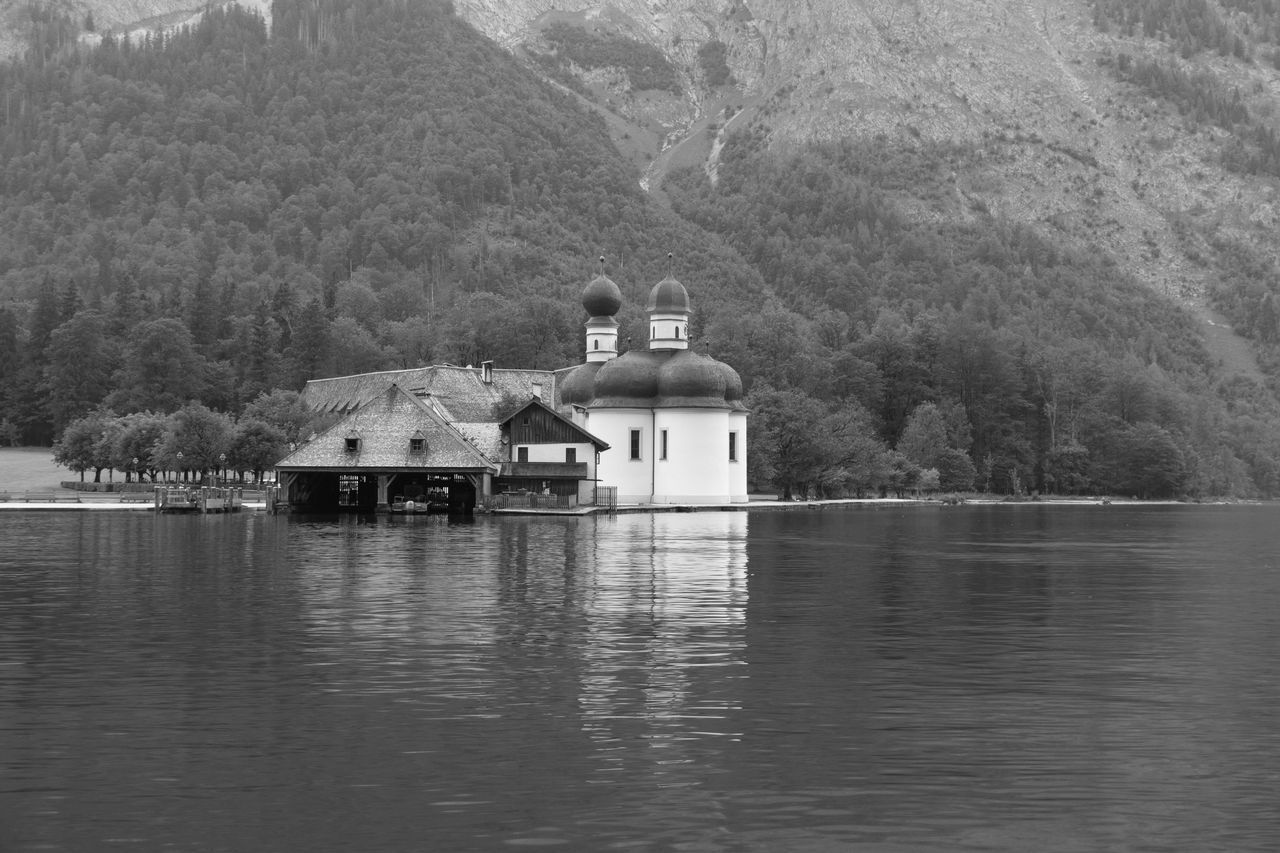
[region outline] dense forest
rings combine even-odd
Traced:
[[[980,211],[968,224],[921,224],[896,199],[940,197],[970,149],[846,144],[776,154],[751,130],[729,139],[714,186],[700,169],[677,173],[664,186],[669,208],[643,193],[593,113],[456,19],[447,4],[385,0],[283,0],[270,23],[238,9],[209,12],[195,28],[138,43],[107,37],[94,49],[47,37],[22,61],[0,67],[0,436],[11,443],[52,444],[78,467],[154,472],[200,451],[204,468],[233,463],[248,471],[304,433],[294,394],[308,378],[442,362],[557,368],[582,360],[580,293],[601,253],[627,298],[622,339],[645,340],[641,310],[647,289],[672,269],[695,300],[694,339],[742,373],[753,413],[750,461],[754,488],[836,495],[919,488],[1024,493],[1257,496],[1280,494],[1280,439],[1274,394],[1246,380],[1222,381],[1181,311],[1125,277],[1106,258],[1074,251]],[[708,55],[706,72],[719,71],[724,58]]]

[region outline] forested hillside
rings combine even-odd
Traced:
[[[973,204],[964,218],[921,217],[920,210],[955,204],[954,174],[981,153],[964,145],[829,144],[777,152],[764,144],[758,123],[727,137],[714,186],[701,168],[674,173],[664,186],[670,209],[644,194],[597,116],[571,91],[548,84],[454,16],[448,4],[389,0],[290,0],[276,4],[271,24],[242,10],[211,11],[196,28],[140,43],[107,38],[95,49],[47,46],[0,70],[0,425],[12,443],[48,443],[70,431],[86,467],[177,445],[156,436],[204,417],[202,406],[297,437],[299,428],[287,394],[309,378],[445,361],[553,368],[581,361],[581,291],[601,255],[628,298],[623,338],[645,339],[640,311],[647,288],[672,269],[694,296],[695,339],[742,372],[753,409],[751,460],[755,487],[842,494],[917,487],[1023,492],[1249,496],[1280,493],[1280,439],[1274,394],[1249,380],[1223,381],[1187,316],[1099,253],[1069,248]],[[129,424],[151,439],[120,444]]]
[[[75,413],[102,402],[116,409],[166,408],[189,395],[231,412],[275,386],[299,387],[306,378],[435,361],[557,367],[574,360],[581,345],[577,298],[602,252],[637,301],[666,272],[668,251],[696,275],[703,301],[728,287],[747,298],[763,286],[742,261],[648,201],[619,161],[598,122],[436,4],[278,3],[272,39],[260,18],[238,10],[211,12],[196,30],[140,44],[107,40],[99,47],[0,68],[4,99],[0,225],[0,296],[6,300],[5,328],[21,328],[26,356],[7,372],[7,419],[23,441],[50,441]]]

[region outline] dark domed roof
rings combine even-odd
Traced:
[[[673,277],[669,276],[653,287],[650,293],[646,310],[651,313],[674,314],[686,314],[690,312],[690,305],[688,293],[682,284]]]
[[[562,405],[575,405],[584,406],[592,401],[594,394],[593,390],[596,375],[602,364],[598,362],[589,362],[578,366],[567,373],[559,383],[560,401]]]
[[[618,285],[602,274],[590,282],[584,290],[581,301],[584,308],[590,316],[614,316],[620,308],[622,303],[622,295]]]
[[[725,377],[712,358],[687,351],[683,351],[672,355],[659,371],[658,384],[659,395],[667,405],[704,405],[709,402],[719,405],[724,403],[726,388]]]
[[[651,405],[658,394],[658,373],[665,354],[640,350],[632,350],[618,357],[603,363],[595,377],[593,406],[606,406]]]
[[[744,387],[738,372],[724,362],[714,361],[725,380],[725,391],[724,400],[736,409],[743,408]]]
[[[561,387],[561,402],[600,408],[688,408],[741,409],[742,384],[734,370],[710,357],[689,351],[657,351],[633,350],[601,365],[594,375],[593,389],[584,400],[580,385],[587,375],[581,366],[570,373]]]

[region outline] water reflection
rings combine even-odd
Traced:
[[[746,549],[747,515],[741,512],[690,516],[631,515],[610,521],[613,536],[592,536],[592,570],[582,608],[585,621],[581,644],[580,709],[583,730],[591,738],[597,763],[591,783],[610,784],[612,774],[633,783],[639,774],[661,788],[688,787],[698,783],[691,745],[703,738],[740,738],[741,697],[736,687],[745,674]]]
[[[668,514],[577,519],[307,518],[0,514],[0,812],[0,850],[491,850],[511,846],[642,850],[1273,849],[1280,835],[1272,804],[1280,794],[1279,637],[1280,578],[1275,508],[973,508],[780,513]]]

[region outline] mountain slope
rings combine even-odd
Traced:
[[[656,187],[668,167],[700,162],[713,173],[725,134],[754,126],[779,151],[818,141],[881,138],[901,147],[932,140],[966,144],[973,153],[956,172],[951,203],[916,204],[908,190],[901,198],[924,220],[972,219],[975,210],[1058,234],[1076,245],[1110,253],[1124,269],[1156,290],[1187,302],[1203,318],[1225,324],[1207,305],[1220,246],[1244,245],[1274,260],[1271,234],[1277,221],[1277,182],[1223,168],[1220,154],[1232,135],[1220,126],[1190,123],[1175,105],[1116,77],[1116,56],[1165,58],[1192,72],[1216,75],[1264,116],[1276,111],[1280,77],[1272,65],[1201,52],[1183,59],[1164,38],[1100,31],[1092,21],[1094,4],[1085,0],[950,0],[946,3],[891,0],[744,0],[619,0],[606,4],[566,0],[457,0],[458,13],[511,50],[546,51],[541,34],[551,20],[568,20],[592,30],[617,32],[659,48],[679,71],[686,87],[679,96],[630,91],[624,77],[587,93],[598,105],[621,121],[614,137],[621,145],[660,138],[645,184]],[[710,87],[698,62],[698,49],[714,40],[724,44],[733,84]],[[1220,354],[1242,372],[1257,371],[1245,350],[1227,341]],[[1217,10],[1234,32],[1248,32],[1245,17]],[[575,68],[582,80],[599,83],[600,72]]]

